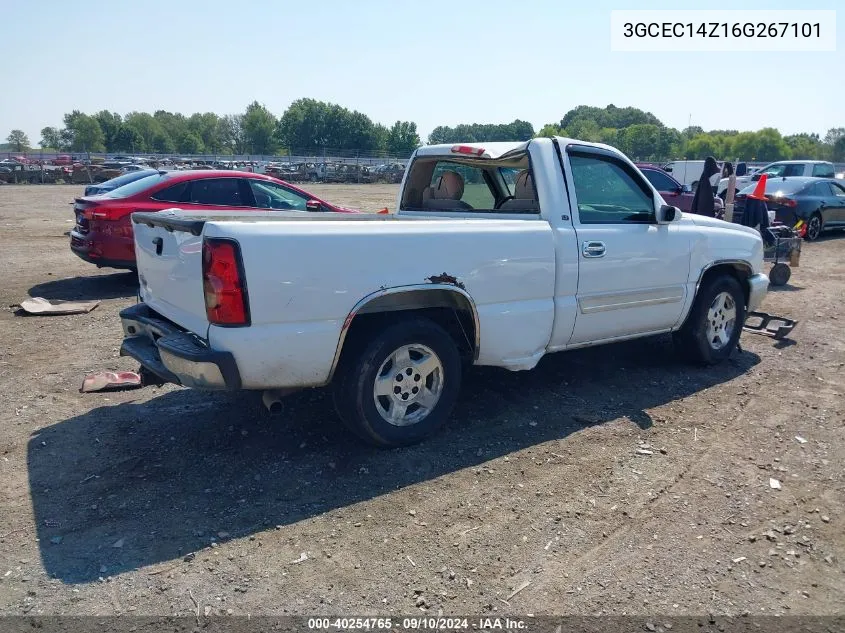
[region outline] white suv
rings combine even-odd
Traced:
[[[834,164],[828,161],[806,160],[787,160],[772,163],[761,168],[752,175],[737,177],[736,182],[736,190],[739,191],[752,182],[759,180],[760,176],[765,173],[770,178],[793,177],[808,177],[831,178],[835,176]],[[728,183],[728,178],[722,178],[719,182],[716,194],[725,199]]]

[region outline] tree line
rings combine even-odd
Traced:
[[[373,121],[365,114],[331,103],[304,98],[294,101],[279,118],[258,101],[249,104],[244,113],[221,116],[211,112],[186,115],[159,110],[153,113],[133,112],[123,115],[105,110],[92,114],[74,111],[64,115],[62,128],[44,127],[39,144],[42,148],[78,152],[118,152],[149,153],[282,155],[287,152],[317,154],[327,149],[372,154],[383,153],[407,157],[421,142],[415,122],[397,121],[389,128]],[[602,142],[618,148],[636,160],[701,159],[710,155],[727,160],[769,161],[797,158],[845,161],[845,128],[831,128],[824,137],[812,132],[784,136],[775,128],[764,128],[758,131],[714,130],[706,131],[696,125],[679,130],[665,126],[654,114],[632,107],[617,107],[612,104],[604,108],[582,105],[567,111],[559,122],[545,125],[537,133],[530,122],[519,120],[503,124],[460,124],[454,127],[438,126],[429,134],[428,143],[482,142],[527,140],[536,136],[565,136],[587,141]],[[14,150],[21,152],[29,150],[29,140],[21,130],[13,130],[7,139]]]
[[[406,156],[421,144],[415,122],[397,121],[390,127],[375,123],[366,115],[335,104],[308,99],[300,99],[291,104],[281,117],[277,117],[265,106],[256,102],[249,104],[244,113],[221,116],[211,112],[186,115],[160,110],[153,112],[131,112],[123,115],[105,110],[92,114],[75,110],[64,115],[62,128],[49,126],[42,129],[39,144],[43,149],[76,152],[121,152],[169,154],[272,155],[289,150],[319,154],[324,148],[372,153],[378,152]],[[29,140],[21,130],[13,130],[7,140],[15,151],[24,151],[29,148]]]
[[[718,130],[705,131],[700,126],[691,126],[681,130],[667,127],[652,114],[632,107],[619,108],[611,104],[604,108],[579,106],[567,112],[559,122],[545,125],[537,136],[566,136],[586,141],[606,143],[639,160],[661,161],[669,159],[701,159],[711,156],[726,160],[773,161],[793,158],[830,160],[838,162],[845,162],[845,128],[831,128],[822,139],[817,133],[802,133],[783,136],[776,128],[766,128],[756,131]]]

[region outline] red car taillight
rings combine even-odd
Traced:
[[[248,307],[248,300],[239,246],[236,241],[224,239],[206,239],[203,244],[202,262],[204,290],[207,318],[211,324],[225,326],[248,326],[250,322]]]
[[[797,206],[797,201],[793,199],[785,198],[776,198],[771,201],[775,203],[788,208],[793,208]]]
[[[96,220],[115,221],[120,219],[126,215],[126,211],[121,209],[95,206],[89,208],[84,211],[84,216],[90,220]]]

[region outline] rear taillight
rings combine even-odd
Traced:
[[[236,241],[225,239],[206,239],[203,244],[202,263],[203,281],[207,318],[211,324],[225,326],[248,326],[250,322],[248,307],[248,299],[239,246]]]
[[[797,201],[793,199],[785,198],[778,198],[773,200],[774,203],[789,208],[793,208],[797,206]]]
[[[95,220],[114,221],[119,220],[126,215],[126,211],[122,209],[94,206],[89,208],[84,211],[85,217],[90,220]]]

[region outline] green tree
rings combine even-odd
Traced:
[[[41,129],[41,139],[38,143],[42,149],[53,149],[57,150],[61,149],[62,144],[59,130],[57,128],[48,126]]]
[[[102,110],[94,115],[103,133],[105,147],[107,151],[113,151],[118,149],[115,144],[119,132],[123,123],[122,118],[118,113]]]
[[[143,140],[143,148],[155,148],[155,139],[160,135],[165,135],[173,139],[174,137],[155,116],[145,112],[132,111],[124,116],[124,125],[133,129],[139,133]],[[179,127],[177,133],[180,134],[185,131],[184,127]]]
[[[738,160],[746,161],[765,160],[758,156],[758,148],[757,137],[754,132],[741,132],[733,139],[731,151],[731,155]]]
[[[416,123],[407,121],[396,121],[390,129],[388,133],[386,147],[387,151],[391,154],[405,156],[409,156],[421,143],[417,130]]]
[[[681,135],[686,139],[689,140],[697,136],[705,133],[702,127],[698,126],[690,126],[685,128],[681,131]]]
[[[720,150],[719,138],[717,136],[705,133],[700,133],[688,141],[686,145],[686,158],[691,159],[703,159],[709,156],[719,157],[723,155]]]
[[[799,133],[784,137],[784,141],[790,149],[790,155],[796,159],[822,159],[828,156],[828,148],[824,146],[818,134]]]
[[[833,146],[840,138],[845,137],[845,127],[840,127],[838,128],[833,128],[829,129],[824,138],[824,143],[828,145]]]
[[[207,152],[215,154],[219,153],[223,148],[223,143],[221,136],[220,117],[213,113],[207,112],[202,114],[196,113],[190,116],[186,121],[187,129],[196,134],[200,137]]]
[[[276,149],[276,118],[265,106],[255,101],[247,107],[243,117],[242,125],[247,144],[251,153],[262,155],[272,155]]]
[[[757,132],[757,152],[759,160],[771,161],[775,161],[789,158],[790,154],[789,147],[784,141],[779,131],[774,128],[764,128]]]
[[[536,134],[537,137],[542,137],[551,138],[557,136],[564,136],[564,131],[556,124],[552,123],[548,123],[543,126]]]
[[[153,137],[151,148],[154,152],[161,154],[171,154],[175,152],[176,148],[175,144],[169,135],[163,131],[157,131]]]
[[[611,104],[604,108],[582,105],[568,111],[560,121],[560,127],[569,130],[576,121],[592,121],[602,128],[608,127],[618,129],[640,124],[662,125],[658,118],[651,113],[632,107],[619,108]]]
[[[96,119],[77,110],[64,115],[65,128],[60,132],[64,146],[73,151],[101,152],[105,150],[104,137],[102,129]]]
[[[837,138],[832,145],[831,156],[831,160],[838,162],[845,162],[845,134]]]
[[[112,147],[114,151],[144,152],[148,149],[144,137],[136,128],[129,124],[125,124],[120,126],[112,142]]]
[[[226,115],[221,119],[219,133],[224,150],[226,153],[239,155],[247,152],[247,143],[243,127],[243,114],[237,114],[235,115]]]
[[[660,144],[660,126],[653,124],[635,124],[628,127],[620,134],[625,153],[640,160],[648,160],[652,159],[657,155]]]
[[[30,142],[27,135],[21,129],[13,129],[7,137],[8,142],[16,152],[23,152],[29,149],[30,145]]]
[[[176,145],[179,152],[185,154],[200,154],[204,152],[204,148],[202,143],[202,139],[196,133],[188,131],[184,131],[177,141]]]

